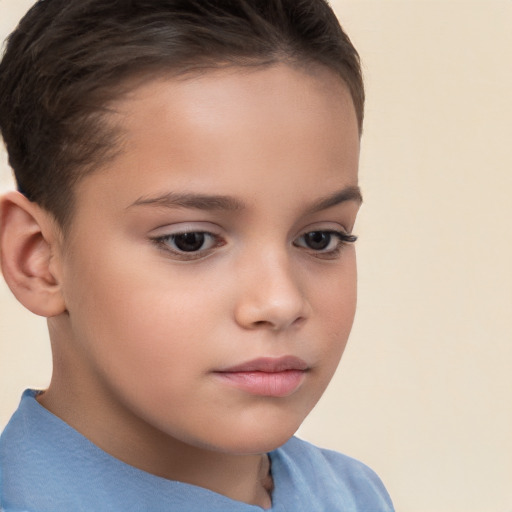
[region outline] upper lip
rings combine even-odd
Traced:
[[[287,355],[289,356],[275,357],[263,357],[252,360],[230,367],[220,370],[223,373],[248,372],[257,372],[274,373],[292,370],[298,370],[303,371],[308,369],[308,364],[303,360],[295,356]]]

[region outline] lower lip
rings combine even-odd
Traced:
[[[275,372],[247,371],[248,372],[220,372],[216,374],[227,383],[234,386],[239,389],[254,395],[273,397],[285,397],[290,395],[296,391],[302,383],[305,375],[305,371],[299,370],[285,370],[287,371]]]

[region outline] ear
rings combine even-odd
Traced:
[[[56,316],[66,310],[58,280],[55,275],[54,268],[53,255],[59,241],[59,234],[57,226],[49,214],[18,192],[10,192],[0,198],[0,263],[5,280],[16,298],[28,309],[38,315],[46,317]]]

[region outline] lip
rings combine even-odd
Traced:
[[[270,397],[285,397],[294,393],[301,385],[309,368],[307,363],[301,359],[294,356],[286,356],[277,358],[265,357],[256,359],[215,372],[216,376],[226,384],[233,386],[249,394]]]

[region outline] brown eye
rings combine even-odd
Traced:
[[[305,233],[295,240],[293,244],[297,247],[307,249],[319,255],[328,256],[335,256],[345,244],[353,243],[357,240],[356,236],[341,231],[325,230],[318,230]]]
[[[182,231],[163,235],[151,239],[154,244],[161,250],[165,251],[166,255],[173,259],[184,261],[200,260],[210,255],[215,249],[227,245],[223,237],[217,234],[205,231]]]
[[[307,247],[316,251],[321,251],[326,249],[330,244],[333,236],[332,233],[324,231],[314,231],[308,233],[304,235],[304,243]]]
[[[176,235],[172,235],[170,238],[174,243],[175,248],[181,251],[186,252],[193,252],[198,251],[202,249],[205,243],[206,238],[205,233],[199,232],[190,232]]]

